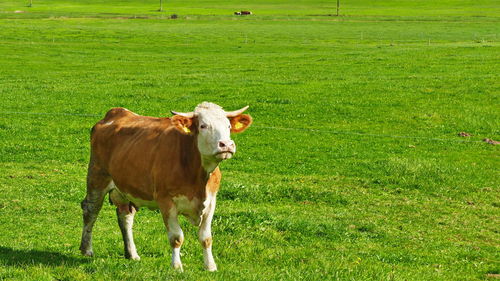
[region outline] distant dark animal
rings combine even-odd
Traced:
[[[250,11],[238,11],[240,12],[236,12],[233,14],[238,15],[252,15],[252,12]]]

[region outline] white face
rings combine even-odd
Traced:
[[[207,109],[201,109],[195,112],[198,120],[198,134],[197,138],[200,154],[206,157],[213,157],[214,159],[219,161],[231,158],[234,153],[235,153],[236,149],[235,143],[230,139],[230,131],[231,127],[229,119],[227,118],[224,110],[217,108],[209,108]]]

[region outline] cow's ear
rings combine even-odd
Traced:
[[[172,123],[177,130],[183,134],[188,135],[193,135],[194,133],[195,126],[194,125],[194,118],[185,117],[180,115],[174,115],[171,119]]]
[[[252,124],[252,118],[250,115],[246,114],[241,114],[234,117],[230,117],[231,129],[231,133],[238,133],[242,132]]]

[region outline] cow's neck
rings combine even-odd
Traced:
[[[194,158],[189,159],[190,164],[196,167],[191,166],[192,171],[196,173],[196,174],[201,173],[202,177],[208,178],[212,172],[216,169],[220,161],[218,161],[212,157],[206,157],[201,154],[198,149],[197,140],[196,136],[190,136],[184,148],[194,152],[194,154],[188,153],[190,156],[184,157],[180,157],[184,159],[192,157]]]
[[[200,154],[201,160],[201,164],[203,168],[207,174],[208,175],[214,171],[216,169],[220,162],[213,159],[213,157],[205,157],[201,155]]]

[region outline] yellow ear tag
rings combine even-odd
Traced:
[[[236,122],[234,126],[236,130],[238,130],[242,128],[243,126],[244,128],[244,124],[240,122]]]
[[[191,133],[191,130],[187,127],[183,127],[183,131],[186,133]]]

